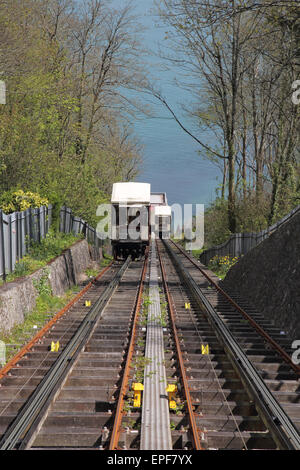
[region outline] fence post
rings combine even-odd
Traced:
[[[9,257],[9,271],[12,272],[13,270],[12,252],[12,226],[11,215],[9,215],[8,229],[8,233]]]
[[[46,233],[48,233],[52,222],[52,205],[49,205],[46,209]]]
[[[33,237],[33,231],[32,227],[33,223],[32,218],[32,210],[33,209],[29,208],[29,215],[28,213],[29,219],[29,240],[31,241]]]
[[[41,240],[41,230],[40,215],[40,208],[38,208],[37,211],[37,216],[38,232],[38,241],[40,244]]]
[[[47,215],[47,210],[46,206],[43,206],[43,229],[44,237],[46,236],[47,230],[47,225],[46,221]]]
[[[73,229],[73,224],[74,218],[72,210],[70,210],[69,219],[69,229],[68,233],[72,233]]]
[[[25,252],[27,255],[28,249],[28,240],[30,237],[30,213],[28,208],[25,212],[25,225],[24,223],[25,231],[25,238],[24,236],[25,242]]]
[[[3,216],[3,212],[0,208],[0,241],[1,245],[2,263],[2,274],[3,280],[5,283],[6,279],[5,258],[4,237]]]
[[[19,254],[20,254],[19,245],[19,214],[20,213],[16,212],[16,219],[15,223],[16,227],[16,260],[18,261],[20,257]]]
[[[24,257],[23,256],[23,226],[22,228],[23,222],[23,214],[24,213],[20,212],[20,220],[19,218],[20,222],[20,258]]]

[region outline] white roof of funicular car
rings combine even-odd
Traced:
[[[159,205],[155,206],[155,216],[171,216],[171,207],[167,205]]]
[[[167,203],[166,193],[151,193],[150,199],[151,203],[152,204],[162,204],[166,205]]]
[[[113,185],[111,203],[114,204],[139,204],[150,205],[150,184],[146,183],[130,182],[125,182],[123,183],[116,183]]]

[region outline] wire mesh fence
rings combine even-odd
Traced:
[[[47,234],[51,224],[52,212],[52,207],[50,204],[48,207],[44,206],[37,208],[30,208],[22,212],[16,212],[7,215],[0,208],[0,275],[5,281],[7,273],[14,271],[17,260],[18,261],[28,253],[30,241],[40,242]]]
[[[241,233],[233,234],[226,242],[222,244],[208,249],[203,252],[200,256],[200,260],[203,264],[208,265],[211,259],[215,256],[226,256],[228,255],[234,257],[244,255],[267,238],[280,227],[288,221],[292,217],[297,213],[300,213],[300,206],[298,206],[279,221],[266,229],[260,232],[256,233]]]

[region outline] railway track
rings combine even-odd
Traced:
[[[118,395],[120,375],[131,334],[132,315],[137,307],[137,298],[141,283],[142,266],[140,262],[132,262],[129,257],[122,266],[113,265],[103,275],[80,299],[41,339],[22,359],[7,371],[1,381],[0,394],[0,423],[2,434],[0,449],[30,449],[83,448],[100,449],[109,437],[109,426],[113,419],[112,415]],[[49,351],[52,342],[61,344],[58,352]],[[91,302],[91,308],[87,310],[85,301]]]
[[[112,264],[80,297],[69,309],[39,335],[39,339],[23,350],[0,374],[0,449],[137,449],[147,450],[178,449],[300,449],[300,408],[299,371],[290,360],[290,345],[287,339],[274,327],[240,298],[230,299],[220,289],[216,281],[178,246],[172,242],[152,242],[149,260],[147,255],[144,261],[132,261],[129,257],[124,264]],[[52,341],[60,343],[59,352],[48,351]],[[91,308],[85,306],[85,300],[91,300]]]
[[[160,249],[165,251],[166,271],[172,297],[170,301],[177,315],[177,326],[186,364],[190,368],[188,386],[191,391],[193,405],[196,412],[198,434],[200,429],[202,448],[264,449],[281,448],[299,449],[300,407],[299,368],[291,362],[290,342],[280,334],[280,330],[275,328],[258,313],[245,304],[249,317],[241,306],[243,300],[238,298],[239,305],[222,292],[215,281],[190,257],[179,246],[172,242],[168,242]],[[202,354],[202,345],[209,348],[209,354]],[[186,303],[190,303],[190,309],[184,309]]]

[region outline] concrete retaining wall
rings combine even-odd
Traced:
[[[248,253],[235,265],[231,268],[221,285],[226,290],[238,291],[241,296],[247,299],[277,326],[283,330],[293,339],[300,339],[300,213],[297,213],[266,240]]]
[[[58,296],[62,295],[67,289],[80,282],[82,273],[90,266],[92,261],[88,245],[86,240],[80,240],[66,250],[58,257],[48,263],[45,268],[40,269],[31,275],[0,286],[0,330],[7,332],[15,325],[23,322],[26,314],[34,309],[38,292],[34,285],[34,280],[38,280],[47,273],[53,295]]]

